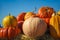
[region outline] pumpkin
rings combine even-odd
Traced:
[[[8,27],[4,28],[0,28],[0,38],[4,39],[2,38],[8,38],[9,39],[15,37],[20,33],[20,29],[18,28],[11,27]]]
[[[19,21],[18,24],[18,28],[22,31],[20,32],[24,32],[22,30],[22,26],[24,21]]]
[[[50,20],[50,31],[51,35],[55,38],[60,38],[60,16],[56,14],[53,14],[53,15]]]
[[[17,21],[16,17],[13,16],[9,14],[9,15],[4,18],[2,22],[3,27],[7,27],[12,26],[13,27],[17,26]]]
[[[40,18],[43,20],[49,25],[50,18]]]
[[[34,15],[36,15],[32,12],[27,12],[24,18],[24,20],[25,20]]]
[[[28,19],[24,21],[23,26],[23,33],[29,37],[33,37],[32,38],[36,37],[41,36],[45,33],[47,28],[47,24],[41,19],[37,17],[32,17],[28,18]]]
[[[48,24],[49,24],[50,18],[41,18],[43,20]],[[38,15],[36,15],[36,16],[40,18]]]
[[[54,9],[50,7],[41,7],[40,9],[39,7],[38,14],[37,15],[41,18],[45,18],[48,17],[49,19],[54,12]]]
[[[19,22],[20,21],[24,21],[24,17],[26,13],[24,12],[20,13],[17,17],[17,21]]]

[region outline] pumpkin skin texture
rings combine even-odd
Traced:
[[[50,22],[50,32],[53,37],[57,39],[60,38],[60,16],[59,15],[55,15],[55,14],[51,17]]]
[[[15,37],[21,32],[19,28],[15,27],[17,28],[11,27],[8,27],[4,28],[0,28],[0,38],[3,38],[1,39],[6,38],[10,39]]]
[[[11,26],[12,27],[16,27],[17,25],[17,21],[16,17],[12,16],[13,15],[9,15],[7,16],[3,19],[2,24],[4,28],[7,27]]]
[[[20,21],[24,21],[24,17],[26,13],[24,12],[20,13],[17,17],[17,21],[19,22]]]
[[[49,25],[50,18],[40,18],[43,20]]]
[[[24,20],[25,20],[34,15],[36,15],[32,12],[27,12],[24,18]]]
[[[15,29],[14,31],[15,28],[10,27],[8,31],[8,37],[9,39],[14,37],[15,35]]]
[[[24,21],[19,21],[18,23],[18,27],[21,31],[23,34],[22,27]]]
[[[40,19],[44,20],[48,25],[50,21],[50,18],[42,18]],[[40,18],[39,16],[38,15],[36,16]]]
[[[36,37],[41,36],[45,33],[47,28],[47,24],[41,19],[37,17],[32,17],[28,18],[28,19],[24,21],[23,26],[23,30],[24,34],[28,36],[28,37],[32,37],[32,38]]]
[[[3,34],[2,28],[0,28],[0,38],[4,37],[2,36]]]
[[[46,18],[47,16],[49,19],[54,12],[54,9],[50,7],[41,7],[38,11],[38,16],[41,18]]]
[[[3,33],[2,32],[3,36],[2,34],[3,38],[9,37],[8,36],[8,28],[4,28],[2,29]]]

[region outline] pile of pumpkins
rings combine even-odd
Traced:
[[[2,22],[3,28],[0,28],[0,38],[10,38],[8,39],[15,37],[19,34],[22,33],[29,37],[34,38],[39,36],[43,36],[49,27],[50,35],[54,38],[59,39],[60,37],[60,12],[56,13],[53,8],[49,7],[41,7],[40,9],[39,7],[38,13],[30,12],[24,12],[20,13],[17,17],[10,15],[10,14],[4,18]]]

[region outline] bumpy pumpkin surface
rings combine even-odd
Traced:
[[[42,36],[45,32],[47,28],[47,24],[41,19],[37,17],[31,17],[26,20],[25,21],[23,24],[23,30],[24,34],[30,37],[33,37]]]
[[[51,19],[50,20],[50,31],[51,35],[55,38],[60,38],[60,16],[58,15],[53,15]]]
[[[41,7],[38,11],[38,16],[41,18],[45,18],[46,17],[50,18],[53,13],[54,13],[54,9],[50,7]]]
[[[12,16],[13,15],[9,15],[5,17],[2,22],[3,26],[3,27],[7,27],[12,26],[13,27],[17,26],[17,21],[16,17]]]
[[[21,31],[23,34],[22,27],[24,21],[19,21],[18,23],[18,27]]]
[[[9,38],[14,38],[15,37],[21,32],[19,28],[10,27],[8,28],[0,28],[0,37],[1,39],[6,38],[11,39]]]

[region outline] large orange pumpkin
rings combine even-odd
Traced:
[[[50,22],[50,32],[53,37],[59,39],[60,37],[60,18],[59,14],[57,14],[59,15],[55,14],[51,17]]]
[[[20,33],[20,29],[16,27],[17,28],[12,27],[6,28],[8,27],[4,28],[0,28],[0,38],[4,39],[2,38],[8,38],[9,39],[15,37]]]
[[[50,7],[41,7],[38,11],[38,16],[41,18],[46,18],[47,16],[49,19],[54,12],[54,9]]]
[[[16,17],[13,16],[9,14],[9,15],[4,18],[2,22],[3,27],[7,27],[11,26],[12,27],[16,27],[17,25],[17,21]]]
[[[32,17],[28,18],[28,19],[24,21],[23,26],[23,30],[24,34],[30,37],[34,37],[41,36],[45,33],[47,28],[47,24],[41,19],[37,17]]]
[[[24,21],[24,17],[26,13],[24,12],[20,13],[17,17],[17,21],[19,22],[20,21]]]

